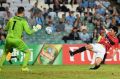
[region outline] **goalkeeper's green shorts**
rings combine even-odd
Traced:
[[[27,45],[24,43],[22,39],[10,38],[6,38],[6,41],[4,50],[7,54],[7,52],[11,52],[11,49],[15,48],[23,52],[24,52],[29,49]]]

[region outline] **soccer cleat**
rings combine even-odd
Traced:
[[[70,57],[70,61],[74,62],[72,61],[74,61],[74,56],[72,51],[69,51]]]
[[[99,68],[101,66],[100,65],[90,68],[90,70],[95,70]]]
[[[26,68],[22,68],[22,72],[29,72],[30,71],[28,67],[24,67]]]

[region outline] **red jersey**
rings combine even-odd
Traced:
[[[99,42],[97,43],[103,44],[105,46],[106,50],[107,52],[111,46],[115,46],[115,48],[117,48],[119,44],[118,38],[116,37],[111,36],[109,32],[108,32],[106,36],[101,38]]]

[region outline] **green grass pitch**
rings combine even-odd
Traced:
[[[120,65],[103,65],[97,70],[89,70],[90,65],[37,65],[29,66],[29,68],[33,71],[29,72],[21,72],[20,67],[21,66],[8,65],[10,66],[4,66],[4,70],[3,68],[2,72],[0,72],[0,79],[120,79]]]

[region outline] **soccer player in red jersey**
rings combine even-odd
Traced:
[[[117,50],[119,43],[118,39],[116,35],[118,32],[118,28],[116,27],[111,27],[108,32],[105,28],[106,35],[100,39],[98,43],[90,44],[89,44],[78,49],[74,51],[69,51],[70,55],[70,58],[72,58],[75,54],[80,53],[86,50],[89,50],[94,52],[95,54],[96,52],[95,60],[95,64],[94,62],[95,66],[89,69],[94,70],[95,70],[99,68],[102,61],[106,52],[107,51],[108,51],[111,46],[115,46],[116,50]]]

